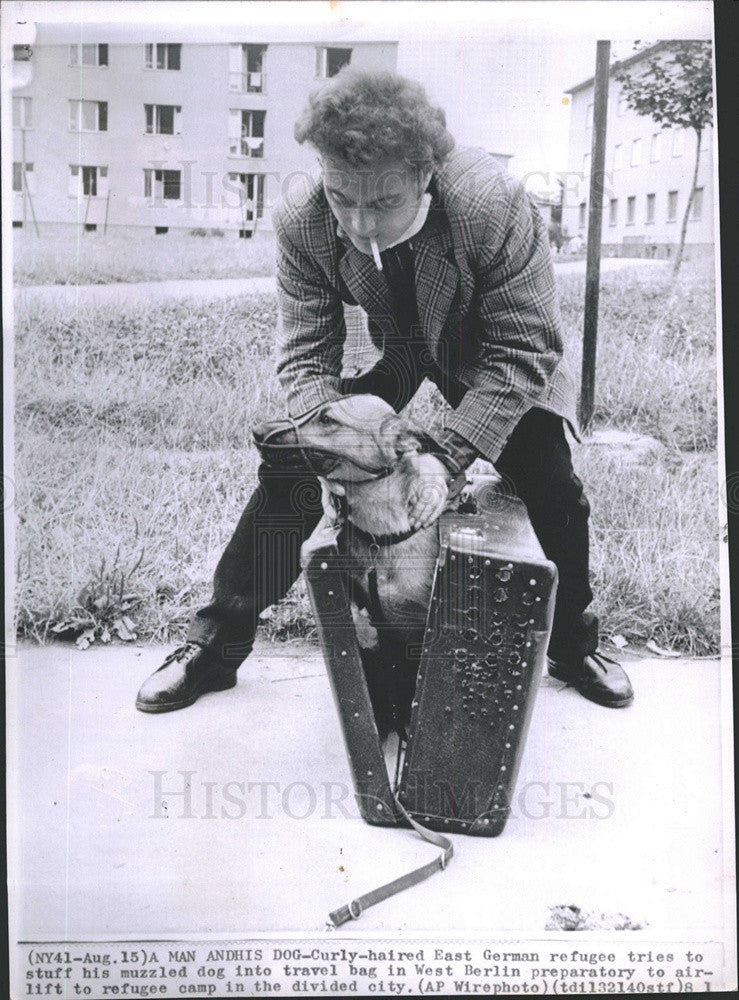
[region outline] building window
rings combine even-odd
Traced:
[[[169,230],[169,226],[155,226],[155,235],[163,235],[167,234]]]
[[[673,131],[672,140],[672,157],[679,157],[683,155],[684,151],[684,138],[685,134],[682,129]]]
[[[32,54],[32,46],[25,44],[20,44],[18,45],[13,45],[13,60],[21,62],[26,61],[30,61]]]
[[[678,199],[678,191],[676,190],[668,192],[667,221],[675,221],[677,217]]]
[[[108,106],[107,102],[80,100],[70,100],[70,130],[77,132],[107,132],[107,118]]]
[[[586,220],[586,202],[582,202],[579,206],[579,215],[578,224],[579,228],[584,228]]]
[[[593,128],[594,114],[594,103],[589,103],[587,107],[586,116],[586,129],[590,130]]]
[[[646,223],[654,223],[655,219],[656,193],[649,193],[646,197]]]
[[[264,156],[264,141],[266,112],[237,109],[229,109],[229,154],[246,157],[256,157],[260,158]]]
[[[181,106],[145,104],[145,134],[177,135],[181,133],[180,121],[181,111]]]
[[[82,180],[82,190],[83,196],[98,196],[98,168],[95,166],[81,166]]]
[[[108,66],[108,44],[71,44],[69,48],[69,58],[71,66]]]
[[[243,207],[245,220],[252,221],[263,218],[264,204],[264,175],[260,174],[234,173],[229,173],[229,181],[239,186],[240,205]]]
[[[181,66],[181,44],[175,44],[147,43],[145,46],[145,68],[149,69],[172,70],[180,70]]]
[[[617,223],[618,209],[618,199],[610,199],[609,204],[609,225],[614,227]]]
[[[614,149],[613,164],[613,170],[616,171],[622,169],[623,165],[623,147],[620,143],[615,145]]]
[[[156,201],[169,200],[179,201],[181,197],[181,171],[161,169],[144,168],[144,191],[145,197]]]
[[[13,162],[12,185],[13,192],[23,192],[23,166],[21,162]],[[34,164],[27,162],[25,165],[25,174],[26,190],[30,193],[35,193],[34,180]]]
[[[264,62],[267,45],[259,44],[232,44],[229,48],[229,90],[241,93],[263,93],[265,89]]]
[[[14,128],[26,129],[32,127],[32,99],[29,97],[14,97],[12,99],[12,123]]]
[[[76,164],[70,165],[69,187],[68,194],[73,197],[105,197],[108,193],[108,167]]]
[[[84,223],[84,230],[87,232],[97,232],[97,223]]]
[[[636,196],[629,196],[627,199],[626,225],[633,225],[635,220]]]
[[[632,167],[640,165],[642,156],[642,139],[636,139],[632,142],[630,163]]]
[[[350,63],[352,52],[351,48],[321,47],[317,49],[316,70],[316,76],[323,78],[327,78],[335,76],[344,66]]]
[[[703,197],[704,189],[702,188],[697,188],[694,190],[691,214],[691,220],[700,220],[702,213]]]
[[[650,162],[658,162],[661,157],[661,152],[662,136],[661,132],[653,134],[651,138],[650,153]]]

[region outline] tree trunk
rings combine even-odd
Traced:
[[[690,212],[692,207],[697,182],[700,157],[702,133],[700,130],[695,130],[697,138],[696,153],[692,183],[681,227],[680,240],[677,253],[673,267],[673,277],[677,276],[682,262]]]

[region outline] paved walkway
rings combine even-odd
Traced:
[[[671,261],[642,258],[601,258],[601,273],[606,274],[618,272],[628,269],[644,270],[648,273],[660,269],[666,269]],[[575,261],[563,259],[554,261],[555,274],[585,274],[586,263],[584,259]]]
[[[275,277],[265,277],[191,280],[172,280],[153,282],[77,285],[16,286],[14,290],[16,303],[39,300],[54,303],[61,303],[73,308],[80,306],[114,303],[126,304],[135,302],[190,298],[207,299],[223,298],[243,294],[275,294]]]
[[[162,647],[119,647],[81,652],[64,646],[21,648],[9,665],[9,714],[18,724],[8,766],[20,768],[21,778],[10,776],[11,857],[22,907],[20,938],[177,934],[322,929],[328,911],[439,853],[409,831],[368,827],[357,815],[342,740],[322,660],[314,647],[262,644],[244,667],[235,690],[206,696],[184,711],[149,717],[134,710],[136,688],[164,657]],[[455,857],[446,871],[363,914],[356,931],[462,931],[479,939],[510,931],[529,935],[543,932],[551,907],[562,904],[648,923],[647,933],[655,940],[685,933],[685,940],[706,940],[715,933],[723,889],[722,858],[719,667],[716,660],[637,660],[627,665],[636,690],[636,703],[624,710],[604,710],[547,677],[539,688],[511,820],[499,839],[454,837]]]
[[[78,285],[16,286],[14,290],[16,304],[32,301],[45,301],[51,303],[61,303],[73,308],[111,303],[127,303],[175,298],[215,299],[242,294],[275,294],[275,277],[266,277],[193,280],[172,280],[156,282]],[[642,259],[605,258],[601,262],[602,273],[607,274],[630,268],[652,271],[657,268],[664,268],[668,262]],[[555,262],[555,274],[585,273],[585,261],[565,261]]]

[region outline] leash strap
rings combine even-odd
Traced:
[[[334,929],[353,919],[357,920],[366,909],[394,895],[423,881],[438,871],[444,870],[453,855],[453,846],[450,840],[443,835],[427,829],[413,819],[395,796],[395,803],[400,813],[418,834],[426,841],[442,848],[443,853],[430,862],[390,882],[359,897],[330,913],[327,924],[327,929]]]

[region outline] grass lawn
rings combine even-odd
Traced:
[[[84,643],[131,638],[170,640],[182,637],[191,610],[208,598],[212,571],[254,485],[257,457],[248,432],[253,421],[282,412],[281,395],[273,374],[277,306],[272,296],[242,296],[228,300],[89,308],[72,315],[57,306],[30,305],[17,319],[16,507],[17,511],[18,634],[45,642],[60,635]],[[593,586],[604,635],[619,633],[636,642],[650,640],[696,654],[716,653],[719,647],[718,523],[713,278],[709,265],[687,264],[675,289],[661,270],[607,274],[602,293],[596,422],[655,435],[666,448],[646,465],[624,465],[616,455],[584,444],[575,447],[576,467],[587,488],[593,511]],[[273,639],[311,631],[308,605],[299,585],[266,622]],[[563,323],[576,366],[582,311],[583,277],[566,275],[559,282]],[[440,401],[424,390],[411,408],[423,422]]]
[[[267,276],[274,274],[275,243],[272,232],[259,232],[251,239],[238,239],[233,237],[201,236],[173,232],[163,235],[129,235],[112,231],[107,234],[65,232],[38,237],[29,229],[13,231],[14,281],[20,285],[67,284],[100,284],[178,279],[209,279]]]

